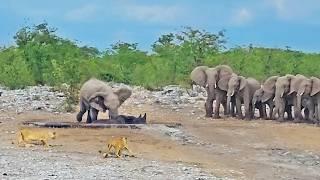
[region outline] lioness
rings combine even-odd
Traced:
[[[108,150],[108,152],[103,154],[103,155],[106,159],[110,153],[112,148],[114,149],[114,152],[117,158],[120,158],[123,150],[127,150],[130,154],[130,156],[134,157],[134,155],[132,155],[132,153],[130,149],[128,148],[127,139],[126,137],[116,137],[118,138],[114,138],[110,140],[107,144]]]
[[[56,132],[49,131],[45,130],[25,129],[22,129],[18,132],[17,137],[18,141],[18,145],[21,145],[23,142],[26,146],[26,144],[30,143],[34,144],[36,142],[34,141],[39,142],[46,147],[48,147],[48,140],[51,139],[55,139],[56,137]]]

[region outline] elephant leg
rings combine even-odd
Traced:
[[[260,118],[265,119],[267,119],[266,110],[266,104],[262,103],[260,103],[258,107],[259,111]]]
[[[318,126],[319,125],[320,119],[320,105],[319,102],[316,106],[315,113],[315,118],[317,122]]]
[[[86,123],[91,123],[97,120],[98,112],[99,111],[93,108],[90,108],[89,114],[91,122],[90,120],[90,122],[86,121],[88,122]]]
[[[216,95],[216,102],[215,107],[214,114],[213,118],[216,119],[217,119],[221,118],[219,114],[220,107],[221,101],[222,98],[218,95],[217,97]]]
[[[213,111],[213,105],[214,97],[212,95],[208,95],[207,99],[205,103],[206,117],[212,117]]]
[[[90,107],[87,112],[87,119],[86,123],[91,123],[92,121],[90,114]]]
[[[278,121],[282,122],[283,120],[284,122],[285,105],[285,102],[283,99],[279,100],[278,105],[278,107],[276,104],[276,109],[278,112]]]
[[[83,101],[81,99],[80,102],[80,111],[77,115],[76,118],[78,122],[81,122],[82,120],[82,118],[84,114],[86,111],[86,107]]]
[[[250,112],[250,118],[253,119],[255,118],[255,108],[250,102],[250,110],[251,114]],[[259,106],[257,108],[259,111]]]
[[[236,114],[235,109],[236,104],[235,106],[235,100],[233,96],[231,100],[231,105],[230,114],[233,118],[234,117],[236,116],[235,112]]]
[[[274,119],[276,119],[276,113],[277,115],[279,111],[279,107],[277,106],[275,106],[273,110],[271,118],[272,117]]]
[[[230,103],[229,105],[226,101],[222,101],[222,105],[224,109],[224,115],[226,116],[230,114],[226,111],[228,105],[230,108]]]
[[[230,109],[230,103],[228,103],[226,95],[224,96],[220,95],[221,101],[221,103],[223,107],[224,111],[224,115],[227,116],[230,114],[227,110],[228,106]],[[215,91],[218,92],[220,91]],[[217,94],[216,96],[218,96]]]
[[[314,104],[312,99],[310,98],[308,102],[307,103],[307,107],[309,110],[309,115],[307,116],[307,120],[309,120],[313,122],[313,123],[317,123],[316,115],[317,115],[315,112],[315,108],[316,108]],[[306,112],[305,113],[306,115]]]
[[[241,102],[240,98],[237,97],[236,100],[236,110],[238,117],[238,118],[243,119],[243,116],[241,108]]]
[[[245,119],[248,120],[252,119],[251,118],[251,114],[252,114],[249,101],[248,100],[244,100],[245,115]]]
[[[313,123],[317,123],[316,114],[315,107],[313,106],[314,107],[310,107],[309,116],[309,121],[310,119]]]
[[[268,119],[273,120],[275,119],[275,117],[273,113],[274,111],[275,105],[274,107],[274,102],[272,101],[268,103],[269,109],[269,115]]]
[[[312,113],[314,112],[310,110],[312,109],[306,108],[304,110],[304,116],[305,114],[304,120],[307,121],[311,118],[309,117],[314,115]]]
[[[252,113],[251,114],[251,118],[253,119],[257,118],[255,116],[255,109],[258,109],[259,113],[259,118],[261,116],[260,113],[260,103],[256,103],[255,105],[251,103],[250,104],[250,108]]]
[[[292,106],[290,105],[286,105],[285,107],[285,111],[287,114],[287,119],[289,120],[293,120],[292,111]]]

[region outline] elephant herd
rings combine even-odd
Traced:
[[[207,92],[207,99],[205,103],[206,117],[220,118],[219,112],[221,104],[224,109],[224,115],[229,116],[237,117],[241,119],[251,119],[255,118],[255,112],[256,107],[259,111],[259,117],[263,119],[276,119],[279,121],[289,120],[293,120],[295,122],[301,122],[305,121],[319,124],[320,118],[320,79],[316,77],[312,77],[308,78],[300,74],[294,75],[276,76],[272,76],[267,79],[261,84],[253,78],[248,78],[237,75],[228,65],[219,65],[215,67],[198,66],[191,72],[190,77],[193,84],[199,85],[205,88]],[[216,100],[214,112],[213,111],[213,101]],[[244,116],[242,110],[242,104],[244,108]],[[269,111],[267,114],[267,105],[269,107]]]
[[[251,119],[255,118],[255,109],[259,109],[259,117],[263,119],[276,119],[283,122],[286,118],[295,122],[307,121],[319,124],[320,120],[320,79],[316,77],[312,77],[308,78],[300,74],[294,75],[276,76],[272,76],[265,80],[262,84],[253,78],[248,78],[237,75],[228,65],[219,65],[215,67],[198,66],[191,72],[190,77],[193,84],[199,85],[205,88],[207,92],[207,98],[205,103],[206,117],[220,118],[219,111],[222,104],[225,116],[231,116],[240,118]],[[124,101],[130,97],[132,93],[131,89],[121,88],[117,90],[113,90],[107,83],[93,78],[84,83],[80,91],[80,111],[77,115],[77,120],[80,122],[84,113],[88,111],[87,124],[97,120],[98,111],[109,111],[109,119],[115,119],[119,118],[118,109]],[[213,102],[215,100],[215,107],[213,110]],[[131,117],[125,117],[129,121]],[[140,122],[145,122],[145,118]],[[267,105],[269,109],[267,114]],[[244,106],[244,113],[242,108]]]

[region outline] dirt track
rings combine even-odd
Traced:
[[[304,124],[282,123],[264,120],[245,121],[234,119],[223,119],[217,120],[201,118],[205,112],[199,110],[191,114],[192,107],[186,107],[178,112],[155,105],[131,106],[126,105],[119,110],[125,114],[137,115],[146,111],[148,122],[180,122],[183,126],[177,129],[163,126],[150,126],[140,129],[57,129],[58,136],[56,140],[51,141],[51,151],[58,154],[68,154],[82,159],[93,158],[102,161],[97,151],[103,147],[106,140],[112,136],[124,135],[128,136],[130,148],[138,155],[136,159],[124,158],[127,160],[109,159],[104,161],[115,163],[125,161],[132,162],[136,160],[142,163],[155,161],[161,163],[168,163],[178,167],[177,163],[183,164],[187,167],[199,167],[207,177],[202,179],[211,179],[209,175],[239,179],[320,179],[320,134],[320,128],[312,125]],[[75,114],[56,114],[37,111],[17,115],[13,112],[1,112],[0,117],[0,144],[3,152],[9,152],[5,149],[11,149],[12,154],[26,151],[30,151],[10,145],[15,136],[13,132],[17,131],[21,122],[28,120],[75,121]],[[37,147],[31,150],[41,154],[45,155],[49,153],[41,147]],[[171,178],[164,173],[162,177]],[[99,117],[106,117],[104,113]],[[190,178],[195,179],[196,175]]]

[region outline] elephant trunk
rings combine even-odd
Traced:
[[[257,98],[255,97],[253,97],[252,102],[252,106],[254,110],[257,100]]]
[[[297,95],[296,100],[298,101],[296,102],[297,104],[296,103],[297,107],[296,110],[299,111],[301,111],[301,105],[302,107],[301,103],[302,99],[302,95],[298,94]],[[297,117],[295,118],[299,118],[301,117]]]
[[[227,100],[226,109],[226,114],[228,114],[229,116],[230,112],[230,104],[232,96],[227,96]]]
[[[109,119],[115,119],[118,115],[118,110],[116,109],[109,109]]]
[[[231,98],[234,94],[234,89],[231,90],[230,88],[227,93],[228,98],[230,96]]]
[[[304,87],[300,87],[302,88],[299,88],[297,95],[302,96],[305,92],[306,88]]]

